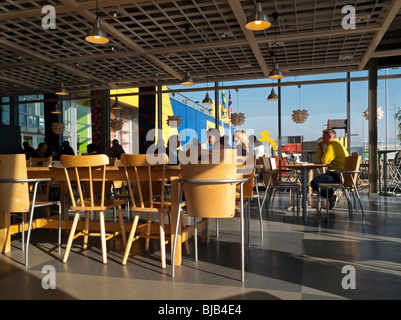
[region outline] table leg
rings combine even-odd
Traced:
[[[11,245],[10,224],[10,212],[0,212],[0,252],[2,253],[6,253],[11,251]]]
[[[307,199],[308,195],[307,196],[308,184],[308,170],[305,168],[303,168],[302,173],[302,189],[303,197],[302,201],[303,213],[303,217],[305,221],[307,221],[308,211],[307,213],[308,207],[308,203]]]
[[[384,157],[383,172],[384,177],[383,180],[384,181],[383,184],[384,194],[387,195],[387,153],[384,153]]]

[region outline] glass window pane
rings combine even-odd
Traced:
[[[19,125],[20,125],[23,126],[21,125],[26,126],[27,124],[27,118],[25,114],[19,114]]]
[[[2,114],[2,123],[8,125],[10,125],[10,112],[3,109]]]

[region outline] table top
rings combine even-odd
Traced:
[[[379,150],[376,152],[381,153],[387,153],[398,152],[401,150]]]
[[[284,167],[292,169],[300,169],[307,168],[311,169],[324,167],[328,167],[330,165],[326,164],[322,164],[306,163],[302,163],[300,164],[296,164],[284,165]]]

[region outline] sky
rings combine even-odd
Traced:
[[[303,136],[303,141],[314,141],[322,135],[322,130],[327,127],[327,119],[347,119],[346,82],[341,83],[319,84],[310,85],[281,87],[281,111],[282,115],[281,126],[282,136]],[[253,129],[257,135],[266,130],[270,133],[270,137],[277,141],[278,131],[278,102],[267,101],[267,97],[270,93],[271,87],[262,88],[231,90],[233,112],[243,112],[246,118],[244,125],[236,129]],[[395,140],[395,122],[394,117],[395,107],[401,108],[401,78],[399,79],[391,79],[387,81],[387,103],[388,113],[386,113],[386,81],[378,80],[378,106],[382,108],[384,115],[382,119],[378,120],[378,140],[385,145],[386,137],[386,122],[388,122],[387,143],[392,145]],[[353,81],[351,85],[351,145],[361,145],[363,140],[367,141],[368,122],[363,116],[363,112],[368,106],[368,81]],[[290,77],[281,79],[282,83],[288,82],[338,78],[346,78],[346,73],[310,76]],[[293,110],[306,109],[309,116],[304,124],[296,124],[291,117]],[[221,85],[235,85],[269,83],[270,79],[248,81],[225,82]],[[202,101],[206,92],[199,91],[182,93],[194,101]],[[367,76],[367,71],[351,73],[351,78]],[[401,69],[387,69],[388,75],[397,74],[401,75]],[[346,131],[337,129],[338,136],[344,136]],[[377,75],[384,75],[386,71],[382,68]],[[228,90],[225,90],[226,99],[228,103]],[[215,94],[209,91],[209,95],[213,99]],[[194,86],[204,87],[205,83]],[[179,86],[175,87],[188,89],[188,87]],[[279,90],[275,89],[276,95]]]

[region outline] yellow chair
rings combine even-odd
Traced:
[[[175,278],[175,255],[177,243],[177,235],[180,227],[183,197],[185,193],[185,200],[187,215],[194,218],[232,218],[235,216],[236,204],[236,189],[238,182],[240,185],[240,195],[239,199],[243,199],[243,184],[249,178],[238,178],[237,172],[236,153],[236,149],[225,149],[220,151],[220,162],[208,164],[196,163],[181,164],[181,172],[182,178],[179,182],[181,183],[180,200],[173,246],[172,261],[172,270],[171,275]],[[244,281],[244,266],[245,248],[244,243],[245,239],[244,234],[244,218],[243,201],[240,201],[241,241],[241,281]],[[195,260],[197,260],[197,234],[196,223],[194,223],[195,227],[194,239],[195,241]]]
[[[25,227],[24,223],[25,219],[25,213],[30,212],[25,254],[25,265],[28,266],[28,252],[34,213],[35,208],[44,207],[48,207],[54,205],[58,205],[58,216],[59,220],[58,233],[58,250],[60,253],[61,237],[61,205],[59,201],[54,201],[38,200],[37,195],[38,187],[39,183],[48,183],[52,180],[50,178],[34,179],[27,179],[26,159],[24,154],[13,154],[9,155],[0,155],[0,193],[1,197],[0,206],[0,212],[22,212],[22,250],[24,250],[24,241]],[[30,200],[29,188],[29,184],[33,184],[32,187],[33,194]]]
[[[103,263],[107,263],[107,252],[106,241],[119,234],[119,231],[111,234],[106,234],[104,214],[106,210],[117,208],[120,227],[120,232],[122,236],[123,245],[126,246],[126,237],[121,210],[121,206],[124,202],[123,200],[105,199],[106,182],[105,177],[106,171],[106,167],[109,163],[109,158],[103,154],[97,154],[99,155],[81,156],[61,155],[61,163],[64,167],[65,176],[71,199],[72,204],[70,207],[75,213],[67,244],[63,262],[67,262],[73,240],[79,236],[84,236],[84,241],[83,248],[87,249],[88,236],[100,236],[101,240],[102,254]],[[100,233],[90,233],[89,227],[90,211],[99,211]],[[86,215],[85,220],[85,229],[75,234],[81,211],[85,211]],[[76,182],[78,193],[78,198],[76,201],[72,186],[72,181]],[[81,186],[83,181],[90,190],[86,190],[86,198]],[[100,193],[97,198],[94,189],[100,185]],[[94,178],[97,173],[99,178]]]

